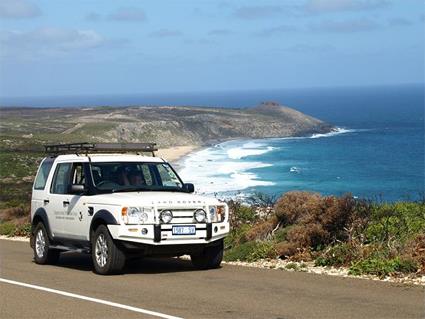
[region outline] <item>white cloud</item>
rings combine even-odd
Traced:
[[[0,18],[7,19],[18,19],[33,18],[41,15],[41,11],[37,5],[33,3],[29,2],[25,0],[0,0]]]
[[[281,6],[271,5],[265,5],[261,6],[244,6],[236,9],[233,14],[237,18],[249,20],[256,19],[268,18],[281,14],[283,10]]]
[[[110,20],[121,21],[137,21],[142,22],[146,20],[146,16],[144,11],[140,8],[134,7],[123,7],[110,14],[108,17]]]
[[[325,21],[318,24],[311,25],[310,28],[313,31],[325,32],[346,33],[358,32],[371,31],[379,28],[380,26],[375,22],[371,20],[367,19],[356,19],[354,20],[337,21],[329,20]]]
[[[179,31],[172,30],[166,29],[163,29],[150,33],[149,37],[156,37],[160,38],[171,37],[177,37],[182,35],[183,34]]]
[[[258,33],[257,34],[258,36],[267,37],[275,35],[284,34],[289,32],[293,32],[298,30],[297,29],[295,26],[289,25],[281,25],[279,26],[265,29]]]
[[[409,20],[405,18],[399,17],[395,18],[392,18],[388,21],[390,26],[408,26],[413,24],[412,21]]]
[[[390,4],[387,0],[309,0],[304,7],[306,11],[313,13],[341,12],[342,11],[354,11],[371,10],[381,8]]]
[[[2,58],[8,57],[15,59],[23,58],[26,59],[33,59],[42,56],[61,56],[80,51],[84,51],[105,45],[108,42],[100,35],[92,30],[65,29],[59,28],[39,28],[32,31],[25,32],[21,31],[8,31],[4,30],[0,31],[0,45],[2,48]]]

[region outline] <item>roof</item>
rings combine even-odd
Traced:
[[[147,156],[132,154],[110,154],[100,153],[102,154],[96,153],[92,154],[72,154],[60,155],[56,156],[56,161],[61,162],[67,162],[71,161],[76,162],[88,162],[90,157],[91,162],[147,162],[162,163],[166,161],[161,158],[157,157]]]

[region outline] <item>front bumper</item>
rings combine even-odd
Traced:
[[[192,235],[176,235],[172,234],[172,224],[148,225],[108,225],[108,228],[113,239],[118,240],[144,244],[157,245],[170,245],[193,244],[206,244],[223,238],[229,233],[229,223],[225,222],[220,223],[198,224],[189,224],[196,227],[196,232]],[[144,229],[145,234],[141,233]]]

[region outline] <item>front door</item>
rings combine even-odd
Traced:
[[[86,225],[89,221],[88,209],[86,206],[87,196],[84,195],[84,193],[80,194],[72,194],[69,191],[69,204],[66,217],[63,222],[63,227],[64,233],[67,238],[78,240],[88,240],[88,234]],[[73,163],[70,177],[70,184],[68,188],[70,190],[72,185],[83,185],[87,188],[84,165],[83,163]]]

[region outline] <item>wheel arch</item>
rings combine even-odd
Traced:
[[[34,214],[34,215],[31,222],[31,234],[35,234],[34,233],[35,228],[39,222],[43,223],[44,227],[46,228],[47,234],[50,240],[52,240],[52,235],[48,218],[47,213],[44,208],[38,208]]]
[[[103,209],[98,211],[97,211],[92,219],[90,226],[90,242],[91,240],[93,235],[96,229],[101,225],[117,225],[119,224],[111,212],[107,210]]]

